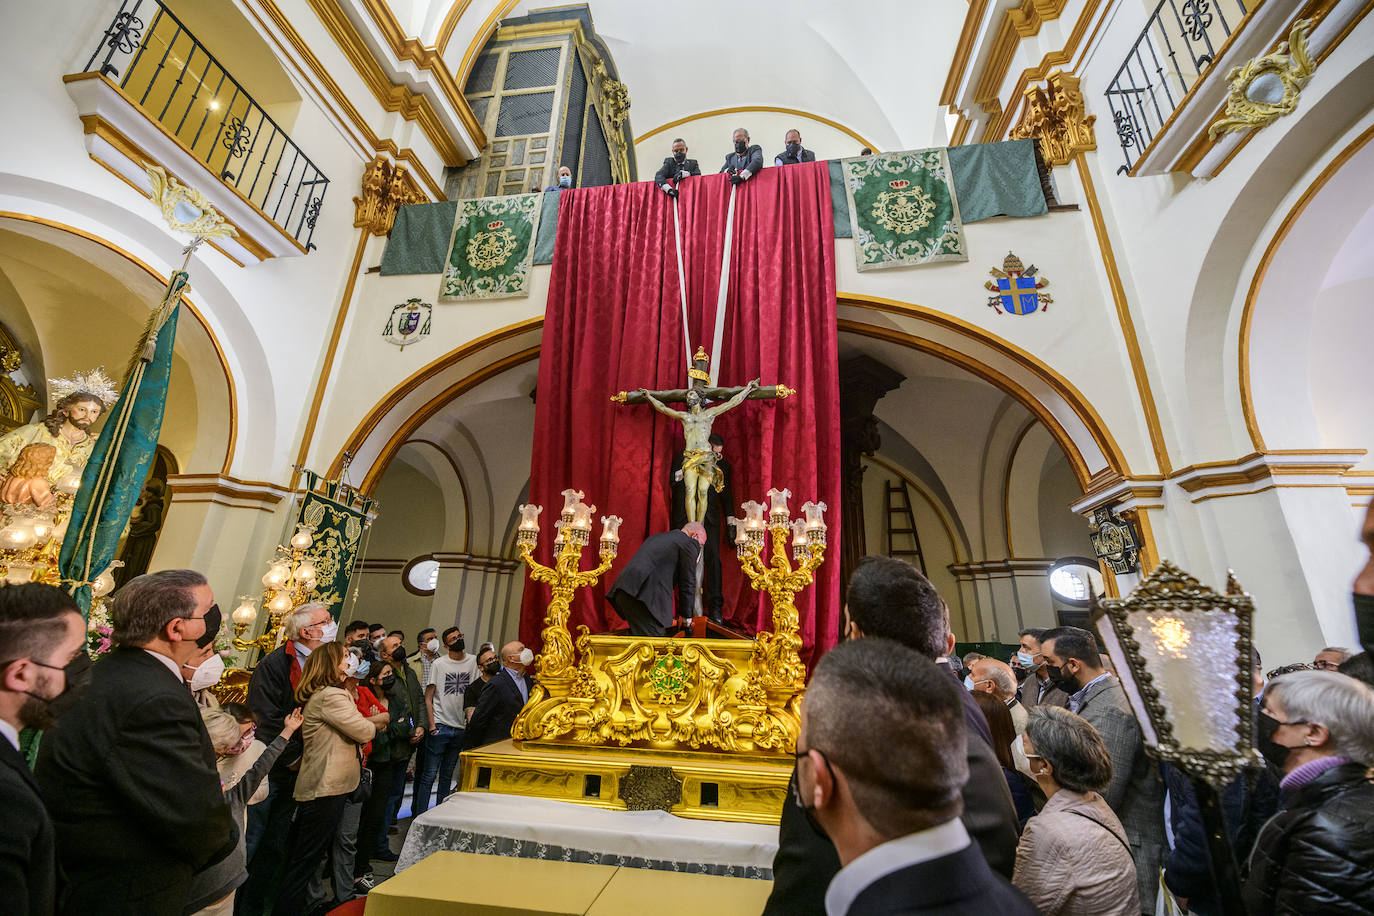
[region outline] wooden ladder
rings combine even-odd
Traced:
[[[886,530],[886,552],[888,556],[908,559],[914,565],[924,573],[924,561],[906,481],[902,480],[895,482],[888,479],[885,484]],[[911,549],[894,546],[894,535],[908,536],[912,545]],[[899,517],[898,524],[904,523],[904,527],[894,527],[894,516]]]

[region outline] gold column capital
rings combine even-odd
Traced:
[[[1057,69],[1047,74],[1045,87],[1028,86],[1023,94],[1025,100],[1020,118],[1008,134],[1011,139],[1034,138],[1038,140],[1043,158],[1048,166],[1067,165],[1077,153],[1097,149],[1093,127],[1095,116],[1087,114],[1078,78]]]
[[[379,154],[366,166],[361,184],[361,195],[353,198],[355,209],[354,227],[366,229],[371,235],[386,236],[392,229],[398,209],[403,205],[426,202],[427,198],[406,166],[393,163],[388,157]]]

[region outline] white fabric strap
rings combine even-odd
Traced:
[[[683,253],[678,204],[678,198],[673,198],[673,210],[676,244],[676,251],[682,314],[682,328],[686,358],[685,366],[690,369],[693,365],[688,322],[688,315],[686,289],[686,278],[683,263]]]
[[[732,185],[728,203],[721,269],[716,308],[715,322],[710,367],[711,386],[715,387],[718,383],[720,363],[720,353],[723,336],[731,257],[733,226],[733,216],[737,186]]]

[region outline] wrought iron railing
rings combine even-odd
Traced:
[[[1115,129],[1127,163],[1118,172],[1132,169],[1187,93],[1214,64],[1218,51],[1247,12],[1247,0],[1161,0],[1106,92]]]
[[[308,250],[316,247],[311,242],[329,180],[289,137],[274,118],[245,91],[171,11],[156,0],[124,0],[84,69],[88,72],[96,70],[118,83],[122,90],[196,157]]]

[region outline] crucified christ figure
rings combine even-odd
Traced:
[[[719,493],[724,485],[723,475],[717,464],[717,455],[708,443],[714,419],[748,399],[781,399],[796,392],[783,385],[762,386],[757,378],[743,387],[721,388],[706,388],[709,379],[707,354],[700,347],[694,357],[694,366],[689,368],[690,388],[658,391],[638,390],[631,392],[621,392],[611,398],[618,403],[649,403],[659,412],[683,423],[685,441],[682,468],[685,497],[685,508],[689,522],[702,522],[706,512],[708,489],[713,487]],[[667,402],[683,402],[688,406],[684,412],[667,406]],[[703,407],[703,400],[708,397],[719,402],[708,408]]]

